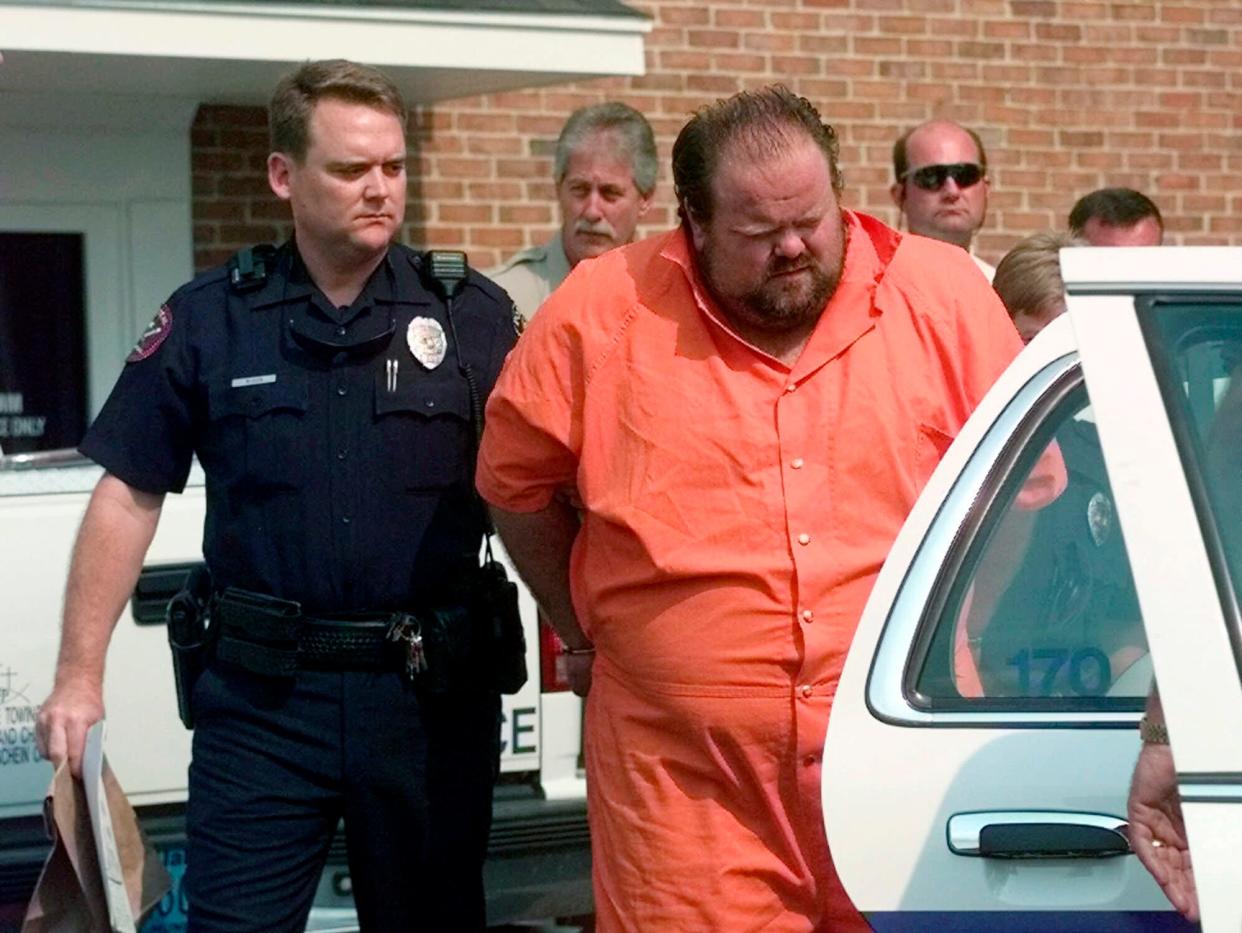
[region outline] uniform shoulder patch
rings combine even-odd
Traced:
[[[521,313],[518,309],[516,303],[511,301],[511,313],[515,333],[519,338],[523,333],[527,324],[526,318]]]
[[[172,312],[168,305],[164,303],[156,313],[150,323],[144,330],[134,347],[126,358],[126,363],[133,363],[146,359],[156,352],[171,332],[173,321]]]

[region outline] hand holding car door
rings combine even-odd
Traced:
[[[1139,859],[1160,885],[1172,904],[1189,920],[1197,922],[1199,913],[1197,896],[1171,750],[1167,744],[1144,743],[1138,759],[1132,781],[1128,805],[1129,835],[1131,847]]]

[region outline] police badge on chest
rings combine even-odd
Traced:
[[[418,316],[413,318],[407,328],[406,337],[407,345],[412,355],[419,364],[427,370],[434,370],[444,361],[447,351],[447,339],[444,329],[438,321],[432,318]]]

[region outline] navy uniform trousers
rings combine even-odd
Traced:
[[[189,779],[187,877],[191,932],[303,931],[337,822],[344,817],[352,885],[362,931],[471,931],[485,928],[482,870],[490,825],[492,790],[499,759],[499,699],[495,693],[424,698],[399,672],[331,672],[302,670],[291,680],[264,678],[216,661],[197,682],[193,699],[196,722]]]

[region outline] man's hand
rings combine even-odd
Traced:
[[[1139,755],[1132,780],[1128,803],[1129,837],[1131,846],[1141,862],[1158,882],[1171,903],[1187,919],[1195,923],[1199,918],[1199,907],[1171,751],[1168,745],[1144,744]]]
[[[72,773],[76,778],[81,776],[83,754],[88,728],[103,718],[104,710],[100,686],[88,677],[59,681],[49,696],[40,707],[36,730],[36,740],[41,753],[56,769],[67,759]]]
[[[577,653],[565,653],[566,678],[573,692],[583,698],[590,690],[593,653],[588,651],[591,641],[578,622],[570,591],[569,569],[572,546],[581,526],[579,515],[569,503],[568,492],[555,498],[545,509],[531,513],[514,513],[492,506],[491,513],[495,526],[512,561],[534,596],[539,607],[541,620],[550,626],[568,649],[579,649]]]
[[[566,678],[574,695],[585,698],[591,689],[593,663],[595,655],[592,651],[573,655],[565,655],[566,667]]]

